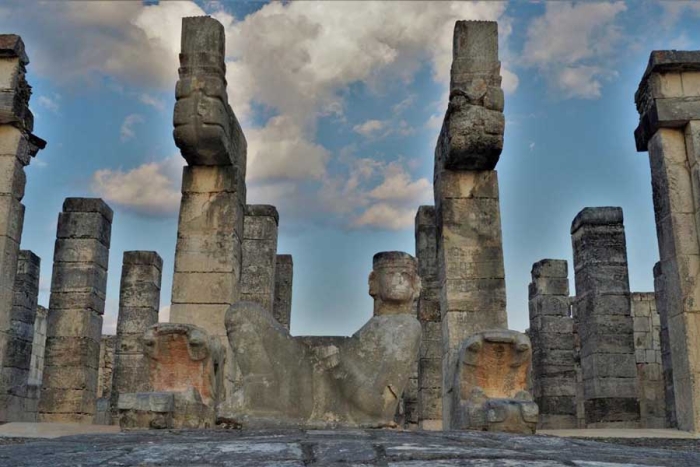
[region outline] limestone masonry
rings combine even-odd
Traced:
[[[672,428],[700,432],[700,202],[700,52],[653,51],[635,98],[641,121],[634,135],[638,151],[649,151],[660,260],[653,269],[654,292],[630,292],[623,213],[620,207],[583,207],[571,225],[572,261],[545,258],[532,264],[528,301],[530,327],[526,333],[508,330],[503,249],[497,165],[504,145],[505,119],[498,47],[498,24],[487,21],[458,21],[454,27],[449,99],[434,154],[434,206],[418,206],[415,218],[415,254],[385,250],[367,259],[368,291],[373,300],[372,317],[351,336],[292,336],[293,256],[278,251],[280,214],[275,206],[248,203],[246,185],[247,142],[227,95],[224,26],[209,16],[183,20],[172,137],[187,165],[183,169],[169,323],[158,323],[164,260],[156,251],[123,251],[116,336],[102,336],[113,212],[101,199],[66,198],[58,218],[48,310],[37,303],[41,260],[29,250],[20,250],[24,213],[25,166],[47,143],[34,135],[28,103],[32,91],[25,78],[28,61],[23,42],[17,35],[0,35],[0,422],[29,421],[119,425],[122,429],[297,428],[309,440],[328,428],[403,428],[408,430],[497,431],[530,434],[539,429],[604,428]],[[365,452],[372,463],[401,458],[402,449],[388,443]],[[315,462],[329,453],[303,444],[285,458]],[[502,438],[453,433],[447,436],[499,443]],[[443,440],[421,452],[451,443],[435,434],[425,438]],[[570,263],[577,295],[571,295]]]

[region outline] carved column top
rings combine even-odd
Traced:
[[[623,212],[621,207],[586,207],[576,215],[572,223],[571,230],[571,234],[574,234],[580,228],[585,225],[617,225],[623,223]]]

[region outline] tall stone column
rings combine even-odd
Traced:
[[[179,77],[176,89],[176,102],[174,112],[174,140],[187,164],[183,172],[182,192],[175,258],[170,319],[174,323],[194,324],[221,340],[222,345],[227,342],[224,320],[224,315],[229,306],[239,299],[239,285],[241,266],[241,246],[245,205],[246,140],[233,111],[228,103],[225,75],[225,39],[223,26],[211,17],[183,17]],[[225,368],[225,403],[229,405],[232,401],[234,369],[229,348]]]
[[[275,207],[268,205],[247,205],[244,224],[243,249],[243,256],[241,278],[241,300],[256,302],[271,313],[273,312],[276,258],[279,216]]]
[[[101,335],[105,302],[109,252],[113,212],[101,199],[67,198],[63,205],[63,212],[59,213],[49,307],[42,388],[39,407],[39,420],[46,422],[67,422],[92,423],[96,410],[96,401]]]
[[[30,251],[26,250],[20,250],[14,288],[14,295],[10,317],[11,328],[8,334],[9,339],[1,362],[7,391],[0,396],[0,421],[35,421],[36,413],[36,400],[33,400],[28,389],[31,363],[33,337],[39,287],[40,265],[40,258]]]
[[[494,169],[501,154],[505,121],[503,114],[504,101],[501,86],[497,23],[482,21],[459,21],[455,24],[449,103],[435,152],[434,192],[436,209],[438,274],[441,288],[440,301],[443,347],[442,352],[443,374],[443,428],[449,429],[454,375],[459,347],[466,338],[479,331],[507,327],[505,283],[497,174]]]
[[[591,428],[614,427],[637,427],[641,418],[637,390],[637,372],[633,336],[626,245],[622,209],[615,207],[584,208],[574,219],[571,227],[576,289],[575,305],[581,344],[581,364],[583,376],[586,427]]]
[[[17,359],[24,361],[24,356],[16,355],[20,350],[17,346],[17,335],[12,323],[17,321],[13,309],[13,302],[24,216],[24,207],[21,203],[25,191],[26,179],[24,169],[39,150],[45,147],[46,142],[33,135],[33,116],[29,108],[31,89],[25,78],[26,66],[29,62],[22,39],[16,35],[0,35],[0,122],[0,408],[0,422],[12,413],[16,414],[24,412],[19,399],[12,396],[14,386],[26,378],[24,371],[16,367]]]
[[[274,294],[273,315],[277,321],[281,324],[288,330],[290,329],[292,302],[293,264],[293,260],[292,255],[276,255]]]
[[[700,164],[700,51],[654,51],[634,98],[641,118],[635,136],[638,152],[649,151],[654,207],[661,266],[664,277],[669,338],[671,349],[676,414],[679,429],[700,432],[700,302],[700,248],[698,230],[700,226]]]
[[[119,394],[128,393],[147,392],[151,390],[148,385],[149,377],[149,363],[143,348],[143,335],[148,328],[158,322],[162,272],[162,258],[154,251],[126,251],[123,255],[123,260],[120,289],[119,315],[118,315],[112,390],[110,407],[112,412],[116,411]]]
[[[673,370],[671,354],[671,347],[668,324],[668,305],[666,293],[666,286],[661,266],[661,262],[657,262],[653,269],[656,307],[659,315],[659,336],[662,366],[664,389],[665,417],[665,428],[677,428],[677,423],[673,382]]]
[[[418,304],[418,318],[422,328],[422,335],[418,366],[418,421],[420,428],[430,430],[440,430],[442,426],[442,329],[440,309],[440,285],[437,260],[437,229],[435,215],[435,208],[431,206],[420,206],[416,215],[415,224],[416,257],[418,262],[418,271],[422,281],[422,286]]]
[[[30,367],[30,373],[29,378],[30,384],[40,386],[43,376],[45,344],[47,331],[47,323],[48,309],[38,304],[35,318],[33,331],[34,333],[32,347],[32,353]]]
[[[533,379],[533,395],[539,408],[539,420],[538,427],[542,429],[566,429],[577,428],[575,348],[573,319],[570,315],[569,296],[568,266],[566,260],[543,259],[532,266],[532,281],[529,286],[529,297],[530,335],[533,351],[532,365]]]

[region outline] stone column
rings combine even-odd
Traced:
[[[38,304],[33,329],[34,334],[33,338],[29,380],[31,385],[41,385],[44,363],[45,344],[47,331],[47,321],[48,309]]]
[[[43,380],[39,409],[39,420],[46,422],[69,422],[92,423],[95,413],[102,323],[103,319],[113,212],[101,199],[67,198],[63,205],[63,212],[59,214],[49,308]]]
[[[273,309],[277,244],[279,215],[275,207],[268,205],[247,205],[244,224],[243,249],[243,256],[241,276],[241,300],[249,301],[257,303],[272,313]]]
[[[452,411],[450,394],[459,347],[466,338],[479,331],[507,327],[505,283],[497,174],[495,170],[502,149],[505,120],[502,112],[504,103],[498,56],[498,35],[496,22],[474,21],[459,21],[455,24],[449,103],[435,152],[434,192],[436,209],[438,274],[441,288],[440,301],[443,347],[442,351],[443,373],[443,428],[448,429]]]
[[[533,351],[533,395],[539,408],[539,418],[538,429],[569,429],[578,427],[576,400],[576,379],[573,319],[570,315],[569,296],[568,266],[566,260],[543,259],[532,266],[532,281],[529,286],[530,335]]]
[[[659,336],[662,366],[664,387],[665,419],[665,428],[677,428],[677,423],[675,404],[675,399],[673,387],[673,371],[671,353],[671,346],[668,325],[668,306],[666,294],[664,278],[661,267],[661,262],[657,262],[653,269],[654,276],[655,302],[659,317]]]
[[[700,345],[698,339],[700,327],[700,248],[698,232],[700,225],[700,166],[697,162],[700,158],[700,51],[654,51],[635,96],[640,122],[635,132],[637,151],[649,151],[654,206],[661,266],[664,276],[669,339],[671,346],[676,415],[679,429],[700,432]]]
[[[630,312],[630,297],[626,245],[622,209],[614,207],[584,208],[574,219],[571,227],[576,289],[576,299],[575,303],[581,346],[581,364],[583,376],[586,426],[590,428],[615,427],[638,427],[640,416],[639,402],[637,398],[637,374],[633,336],[633,324]]]
[[[277,321],[281,324],[288,330],[290,329],[292,302],[293,264],[293,260],[292,255],[276,255],[274,294],[273,315]]]
[[[637,367],[638,389],[638,396],[640,403],[640,427],[645,428],[666,428],[666,412],[664,400],[664,384],[662,366],[662,358],[660,340],[660,318],[656,308],[655,297],[654,293],[638,293],[631,293],[631,313],[633,320],[635,354]]]
[[[149,363],[143,349],[143,336],[147,329],[158,322],[158,314],[160,306],[160,296],[162,272],[162,259],[156,252],[150,251],[124,251],[120,288],[120,296],[113,380],[111,396],[111,410],[115,413],[119,394],[128,393],[147,392],[152,389],[148,386],[149,376]]]
[[[39,287],[40,265],[40,258],[30,251],[26,250],[20,250],[18,259],[17,272],[15,277],[14,294],[10,316],[10,330],[7,334],[8,338],[6,350],[2,355],[2,366],[6,393],[2,394],[0,398],[0,421],[35,421],[36,411],[36,400],[32,400],[28,389],[31,364],[32,346],[34,334],[34,322],[36,314]]]
[[[415,222],[416,257],[418,262],[418,269],[422,282],[421,293],[418,302],[418,318],[422,328],[422,335],[418,369],[418,420],[420,428],[430,430],[440,430],[442,425],[442,328],[440,310],[440,286],[437,259],[437,229],[435,215],[435,208],[431,206],[420,206],[417,212]]]
[[[26,179],[24,169],[39,150],[45,147],[46,142],[33,135],[33,116],[29,108],[31,89],[25,80],[26,66],[29,62],[22,39],[16,35],[0,35],[0,307],[0,408],[0,421],[6,420],[10,413],[18,414],[23,412],[21,401],[10,395],[21,379],[26,384],[25,369],[16,368],[17,359],[24,361],[26,356],[16,354],[21,350],[17,347],[18,339],[13,323],[18,321],[13,311],[13,302],[24,216],[24,207],[21,203],[25,191]]]
[[[225,46],[224,27],[211,17],[183,17],[179,77],[176,89],[176,102],[174,112],[174,139],[188,165],[183,172],[182,193],[175,258],[170,319],[174,323],[192,324],[202,328],[210,335],[219,338],[224,345],[227,340],[224,324],[224,315],[229,306],[238,300],[241,262],[241,244],[246,194],[245,187],[246,141],[239,124],[228,102],[225,75]],[[234,373],[230,350],[225,369],[226,400],[231,403]]]

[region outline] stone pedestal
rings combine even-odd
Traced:
[[[119,393],[149,392],[148,360],[144,354],[143,335],[150,327],[158,322],[158,313],[160,306],[160,293],[162,273],[162,258],[154,251],[128,251],[124,252],[121,278],[119,312],[117,324],[117,339],[115,355],[115,363],[111,399],[111,408],[116,409]]]
[[[578,428],[576,400],[576,379],[573,319],[570,315],[568,269],[567,262],[563,260],[545,259],[534,264],[532,268],[532,281],[529,287],[529,304],[530,326],[529,331],[533,349],[532,367],[533,371],[533,396],[539,408],[539,418],[538,429],[569,429]]]
[[[29,62],[22,39],[18,35],[6,34],[0,36],[0,130],[0,422],[16,420],[23,417],[26,390],[16,388],[26,387],[29,361],[30,343],[24,346],[19,342],[30,342],[32,337],[21,333],[26,333],[31,325],[28,317],[19,321],[14,305],[16,276],[18,271],[19,249],[23,229],[24,207],[21,203],[25,191],[26,179],[24,168],[46,143],[32,134],[33,128],[33,116],[29,108],[31,89],[25,78],[26,66]],[[15,325],[21,321],[23,330],[18,330]]]
[[[633,335],[633,325],[630,309],[630,297],[625,236],[622,209],[613,207],[584,208],[575,218],[571,228],[576,288],[575,308],[578,321],[578,331],[581,341],[581,363],[583,378],[586,427],[591,428],[616,427],[639,427],[640,413],[637,389],[637,373]]]
[[[171,322],[194,324],[225,343],[224,315],[229,305],[238,300],[242,253],[241,248],[246,195],[245,178],[247,144],[239,123],[228,102],[225,75],[225,39],[223,26],[211,17],[183,17],[179,77],[176,89],[176,102],[174,112],[174,139],[188,165],[183,172],[182,192],[172,291]],[[226,405],[236,404],[233,398],[235,371],[232,358],[228,358],[225,370],[225,393],[222,397]]]
[[[638,151],[649,151],[654,205],[661,265],[665,286],[665,300],[673,373],[673,388],[675,395],[675,410],[679,430],[700,431],[700,348],[697,337],[700,326],[700,249],[698,230],[700,223],[700,206],[697,195],[700,190],[700,106],[700,51],[653,51],[635,97],[640,120],[635,136]]]
[[[437,260],[437,229],[435,215],[435,210],[433,206],[420,206],[415,219],[416,256],[418,263],[418,269],[422,284],[421,292],[418,302],[418,318],[422,328],[421,349],[419,354],[418,369],[418,417],[419,425],[422,429],[437,430],[442,429],[442,328],[440,310],[440,285]]]
[[[288,330],[290,329],[292,302],[293,268],[293,260],[292,255],[276,255],[274,292],[273,317]]]
[[[497,174],[494,169],[502,150],[504,124],[497,27],[495,22],[473,21],[458,21],[455,26],[449,103],[435,152],[434,186],[437,232],[437,256],[442,330],[443,402],[442,407],[444,428],[448,430],[452,411],[452,387],[459,348],[466,338],[483,330],[507,327],[505,286]]]
[[[67,198],[59,217],[50,297],[42,390],[39,408],[39,421],[91,423],[95,414],[101,333],[105,301],[109,250],[113,212],[101,199]]]
[[[243,252],[240,287],[241,300],[258,303],[272,314],[275,292],[275,272],[277,253],[277,243],[279,216],[275,207],[267,205],[247,205],[246,210],[242,248]]]

